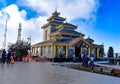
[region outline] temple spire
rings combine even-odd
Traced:
[[[54,16],[59,16],[60,14],[61,13],[57,12],[57,7],[56,7],[54,12],[51,14]]]

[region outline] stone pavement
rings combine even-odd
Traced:
[[[103,75],[87,72],[75,70],[59,66],[55,65],[53,65],[49,62],[42,63],[36,62],[17,62],[13,65],[11,64],[7,65],[9,64],[0,64],[0,84],[114,84],[112,83],[116,84],[120,84],[120,78],[114,77]]]

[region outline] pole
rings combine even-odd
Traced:
[[[6,47],[6,40],[7,28],[7,20],[6,18],[5,28],[4,39],[3,45],[3,49],[7,48]]]

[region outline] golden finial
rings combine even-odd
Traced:
[[[57,12],[57,7],[56,7],[54,12],[51,14],[54,16],[59,16],[60,14],[61,13]]]

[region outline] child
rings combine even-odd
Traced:
[[[11,64],[14,64],[14,59],[12,55],[11,58]]]

